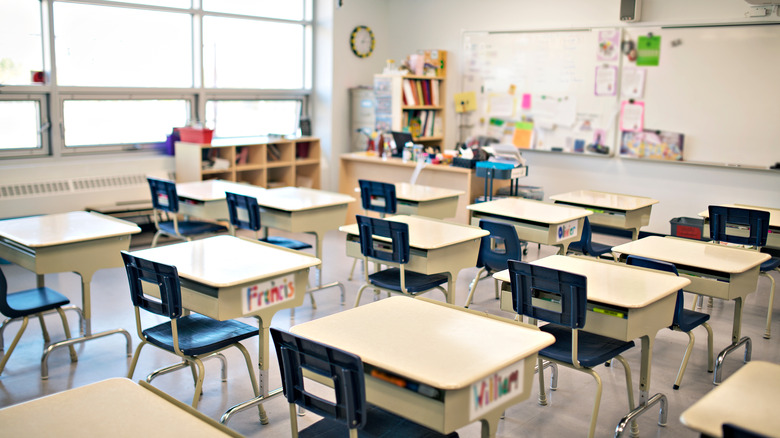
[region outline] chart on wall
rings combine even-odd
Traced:
[[[513,144],[519,148],[579,153],[614,154],[617,149],[616,137],[618,106],[618,89],[621,32],[616,28],[581,30],[530,32],[465,32],[463,39],[464,58],[463,91],[476,95],[477,109],[471,116],[471,135],[492,137],[503,144]]]

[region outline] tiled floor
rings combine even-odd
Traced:
[[[49,361],[50,378],[44,382],[39,378],[42,342],[37,322],[33,320],[0,378],[0,408],[104,379],[126,374],[130,360],[124,354],[124,338],[116,335],[78,345],[79,361],[71,365],[66,348],[55,351]],[[679,422],[680,412],[713,388],[712,374],[706,372],[706,331],[695,329],[696,344],[680,389],[675,391],[671,389],[687,340],[686,334],[664,330],[658,334],[653,352],[651,393],[664,392],[669,400],[668,424],[664,428],[657,425],[658,411],[648,413],[638,419],[642,436],[677,437],[698,437]],[[509,409],[499,427],[498,437],[586,436],[595,390],[594,379],[582,373],[561,368],[558,390],[551,394],[549,407],[538,406],[534,395],[528,400]],[[135,323],[123,268],[98,271],[92,281],[93,331],[122,327],[131,332],[136,346]],[[228,383],[219,380],[219,361],[207,361],[203,396],[198,409],[217,420],[227,408],[251,396],[246,370],[238,352],[228,350],[226,354],[229,364]],[[780,317],[776,303],[773,340],[762,338],[769,290],[769,280],[760,278],[758,291],[749,296],[744,309],[742,334],[753,339],[753,359],[780,362]],[[596,369],[603,381],[604,388],[596,436],[612,436],[617,423],[627,410],[623,369],[619,366],[609,368],[601,366]],[[278,396],[265,404],[271,423],[261,427],[255,410],[235,414],[228,425],[242,434],[253,437],[289,437],[288,408],[284,400]],[[334,230],[326,235],[324,282],[338,280],[346,283],[348,307],[352,303],[361,281],[359,264],[355,281],[346,282],[353,261],[345,256],[344,235]],[[712,314],[711,324],[714,332],[716,353],[729,343],[734,303],[715,300],[713,307],[705,310]],[[295,311],[295,322],[303,322],[340,311],[339,289],[333,288],[315,293],[319,309],[313,310],[308,301]],[[193,387],[190,372],[184,371],[158,377],[154,385],[186,403],[191,401]],[[175,361],[175,357],[147,346],[142,354],[133,379],[139,380],[152,370]],[[80,303],[79,278],[73,274],[46,275],[46,284],[68,295],[74,303]],[[498,309],[498,301],[493,299],[493,282],[485,279],[479,285],[472,308],[512,317]],[[2,265],[11,291],[33,287],[34,275],[17,266]],[[462,271],[457,283],[456,303],[463,304],[476,268]],[[725,379],[742,365],[742,352],[727,357],[723,373]],[[638,381],[640,349],[636,347],[625,355],[633,370],[635,388]],[[527,260],[554,254],[554,249],[530,244]],[[287,328],[291,325],[290,311],[281,311],[273,320],[274,327]],[[47,325],[54,339],[62,339],[62,328],[56,317],[49,317]],[[458,431],[463,438],[479,437],[479,424],[472,424]],[[271,356],[271,387],[278,387],[280,383],[276,358]],[[19,326],[13,323],[4,335],[7,347]],[[149,243],[148,236],[134,237],[134,247],[140,248]],[[257,339],[245,343],[256,360]],[[316,417],[308,413],[298,421],[302,428]],[[596,235],[598,241],[617,244],[623,241]],[[440,294],[432,292],[430,298],[444,300]],[[310,235],[296,238],[314,240]],[[76,319],[70,315],[72,328]]]

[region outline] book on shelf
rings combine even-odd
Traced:
[[[431,81],[427,80],[421,80],[422,87],[423,91],[423,100],[425,105],[431,105],[430,84]]]
[[[273,144],[269,144],[267,145],[268,153],[268,157],[270,161],[276,161],[280,159],[281,159],[281,153],[277,145]]]
[[[417,105],[424,105],[424,100],[422,88],[421,81],[415,79],[414,83],[416,87],[416,93],[417,91],[416,97]]]
[[[439,93],[439,85],[440,85],[438,80],[432,80],[431,83],[431,87],[432,105],[437,106],[441,105],[440,104]]]
[[[248,160],[249,149],[246,147],[239,147],[237,148],[236,157],[236,164],[239,165],[243,165],[247,164]]]
[[[403,79],[403,94],[406,105],[411,106],[417,105],[416,104],[412,87],[411,80],[409,79]]]

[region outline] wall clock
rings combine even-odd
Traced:
[[[350,38],[350,43],[351,49],[356,56],[363,58],[365,58],[371,55],[374,49],[375,38],[371,29],[366,26],[358,26],[353,29]]]

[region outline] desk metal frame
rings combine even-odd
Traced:
[[[234,406],[224,413],[220,421],[225,424],[234,413],[259,405],[261,424],[267,424],[268,420],[261,403],[281,392],[281,388],[270,390],[268,372],[269,366],[270,336],[269,329],[273,317],[278,311],[302,305],[305,294],[294,294],[292,299],[270,304],[264,307],[246,312],[243,307],[243,300],[247,298],[247,288],[293,275],[296,290],[307,290],[309,268],[320,265],[320,260],[308,254],[257,241],[229,236],[218,236],[205,239],[132,252],[135,256],[176,266],[180,277],[183,308],[220,320],[227,320],[242,317],[253,317],[257,319],[259,327],[258,379],[260,396]]]
[[[408,223],[410,233],[410,260],[404,269],[425,274],[445,273],[448,277],[447,302],[453,305],[455,297],[455,283],[460,270],[476,266],[477,257],[481,238],[490,233],[480,228],[440,220],[426,217],[397,215],[385,218],[387,220]],[[342,231],[347,233],[346,240],[346,252],[348,257],[363,258],[360,250],[359,233],[357,223],[338,228]]]
[[[652,205],[660,201],[650,198],[588,190],[581,190],[551,196],[549,198],[557,204],[573,206],[588,209],[594,213],[588,218],[591,224],[632,231],[632,240],[636,240],[641,227],[649,224]]]
[[[44,287],[44,274],[67,272],[74,272],[81,278],[82,316],[81,336],[49,344],[45,349],[41,361],[41,379],[48,379],[48,357],[55,349],[115,334],[123,334],[127,340],[126,355],[131,356],[131,337],[127,331],[120,328],[92,334],[91,321],[91,280],[97,270],[122,267],[120,251],[129,249],[131,235],[142,231],[134,224],[102,214],[78,211],[66,213],[29,217],[0,221],[0,257],[36,273],[38,287]]]
[[[515,198],[506,198],[493,201],[469,205],[472,225],[478,226],[481,218],[507,223],[515,226],[519,240],[554,246],[559,248],[558,254],[566,254],[569,244],[580,239],[585,217],[594,214],[590,211],[580,208],[563,206],[545,203],[539,201]],[[571,223],[576,223],[576,233],[569,236],[562,235],[570,228]]]
[[[656,404],[661,403],[658,425],[665,426],[667,419],[667,400],[663,392],[650,396],[650,383],[652,352],[655,338],[658,331],[672,325],[677,290],[689,284],[689,280],[668,274],[585,257],[556,255],[537,260],[533,264],[585,275],[588,280],[588,311],[585,326],[582,330],[627,342],[639,338],[641,342],[641,362],[639,386],[639,405],[622,418],[615,431],[615,436],[621,436],[627,424],[632,422],[632,436],[638,436],[638,428],[633,420]],[[501,309],[514,312],[508,271],[502,271],[493,275],[502,282]]]
[[[396,296],[291,327],[293,333],[352,352],[360,356],[366,366],[366,398],[369,402],[410,420],[445,434],[478,420],[482,423],[481,437],[495,437],[498,422],[505,408],[529,398],[538,351],[551,344],[555,339],[533,327],[495,316],[426,299]],[[508,369],[516,369],[521,376],[518,380],[519,391],[497,399],[483,411],[471,412],[476,385]],[[439,392],[440,398],[433,398],[370,375],[372,367],[434,388]],[[469,367],[456,367],[453,362],[469,363]],[[343,337],[345,329],[353,332],[351,337]],[[352,330],[357,326],[362,328],[357,331]]]
[[[691,283],[684,289],[689,292],[727,300],[735,301],[731,344],[719,353],[715,366],[713,384],[718,385],[722,379],[722,365],[727,355],[745,345],[745,363],[750,360],[752,352],[752,340],[748,337],[741,337],[741,322],[744,297],[756,290],[760,264],[770,258],[768,254],[710,243],[671,237],[659,237],[653,236],[613,247],[613,252],[620,254],[619,259],[624,260],[630,254],[669,262],[675,264],[681,277],[689,279]]]

